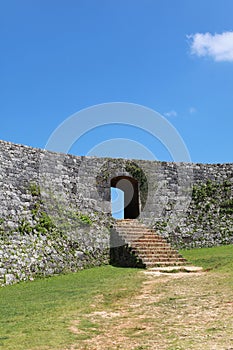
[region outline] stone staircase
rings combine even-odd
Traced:
[[[141,265],[147,268],[157,267],[174,266],[179,266],[186,265],[187,261],[175,250],[171,246],[165,239],[155,233],[155,231],[149,228],[135,219],[125,219],[123,220],[116,220],[113,228],[121,242],[129,247],[130,251],[141,263]]]

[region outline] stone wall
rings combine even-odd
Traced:
[[[191,164],[186,166],[192,167],[192,185],[187,207],[183,208],[183,212],[176,216],[176,220],[170,226],[170,217],[172,214],[172,205],[170,205],[171,197],[167,202],[165,206],[163,215],[159,218],[151,222],[151,226],[155,229],[170,242],[175,247],[179,249],[182,248],[207,247],[226,244],[233,244],[233,164]]]
[[[138,181],[140,201],[140,220],[154,228],[176,247],[208,246],[233,243],[233,164],[217,164],[213,165],[201,164],[174,163],[150,161],[71,156],[0,141],[0,238],[1,242],[0,255],[0,284],[7,284],[22,280],[31,279],[38,275],[50,275],[108,263],[110,258],[110,227],[112,223],[111,213],[110,192],[111,178],[118,176],[130,176]]]
[[[103,212],[104,208],[98,203],[98,195],[92,182],[93,167],[98,168],[97,160],[91,159],[86,162],[83,158],[49,152],[0,141],[0,244],[0,285],[8,284],[23,280],[32,279],[36,276],[43,276],[77,270],[92,266],[96,266],[109,263],[109,230],[111,222],[111,217]]]

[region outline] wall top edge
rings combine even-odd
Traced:
[[[227,166],[232,166],[233,168],[233,163],[229,162],[223,163],[205,163],[183,162],[175,162],[171,161],[155,160],[146,160],[142,159],[126,158],[103,157],[91,156],[83,156],[66,153],[61,152],[57,152],[27,145],[10,142],[11,141],[0,140],[0,147],[2,148],[9,149],[21,149],[28,150],[40,153],[46,153],[58,155],[64,155],[77,159],[91,159],[95,160],[98,159],[107,161],[108,160],[122,160],[126,161],[127,160],[132,161],[136,163],[145,163],[143,162],[154,164],[170,164],[193,166],[208,166],[218,167],[226,165]]]

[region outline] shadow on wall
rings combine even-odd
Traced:
[[[143,268],[147,267],[145,265],[139,257],[135,255],[135,254],[132,249],[125,241],[117,232],[114,228],[111,228],[110,233],[110,264],[117,267],[128,267]]]

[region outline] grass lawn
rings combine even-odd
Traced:
[[[200,248],[189,250],[181,250],[180,253],[189,261],[198,266],[202,266],[204,269],[228,273],[233,276],[233,245],[228,245],[226,246],[215,247],[209,248],[204,248],[200,249]]]
[[[99,267],[71,274],[42,279],[1,288],[0,293],[0,349],[9,350],[45,350],[49,349],[64,350],[87,349],[120,349],[129,350],[156,349],[161,350],[196,349],[217,350],[233,348],[233,246],[220,247],[204,249],[196,249],[180,252],[192,263],[203,267],[207,272],[195,274],[166,274],[158,276],[151,276],[138,269],[118,268],[110,266]]]
[[[122,298],[132,297],[139,287],[141,279],[135,269],[127,269],[115,268],[111,266],[104,266],[66,275],[59,276],[43,279],[39,279],[33,282],[20,283],[16,285],[4,287],[0,289],[1,324],[0,339],[0,348],[4,349],[56,349],[61,348],[75,341],[80,338],[85,338],[91,336],[93,330],[89,323],[82,320],[82,326],[88,330],[84,335],[79,336],[69,331],[70,321],[79,315],[80,317],[89,313],[94,303],[98,303],[98,299],[101,298],[102,305],[107,308],[115,301]]]

